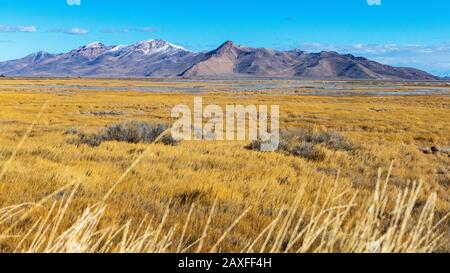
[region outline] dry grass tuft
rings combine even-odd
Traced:
[[[396,200],[390,200],[387,194],[389,175],[385,180],[378,178],[375,191],[372,197],[361,203],[356,202],[357,193],[342,190],[337,179],[330,185],[323,184],[313,196],[305,196],[307,183],[297,193],[291,204],[280,209],[276,217],[253,238],[248,238],[241,252],[301,253],[312,252],[381,252],[385,253],[400,252],[433,252],[442,247],[444,234],[438,230],[448,215],[437,223],[434,218],[436,195],[431,194],[420,210],[416,209],[422,184],[414,182],[403,191],[398,192]],[[14,252],[77,253],[90,252],[147,253],[190,252],[217,252],[221,250],[221,243],[233,236],[234,229],[252,209],[247,207],[228,227],[221,228],[221,236],[211,245],[204,245],[218,208],[218,198],[214,201],[200,236],[191,243],[184,241],[190,221],[195,209],[193,204],[180,234],[178,223],[168,224],[167,219],[172,212],[168,206],[159,221],[155,222],[145,218],[133,226],[130,219],[121,225],[107,224],[103,222],[108,205],[104,202],[88,205],[75,219],[67,213],[80,184],[76,184],[64,190],[63,198],[54,201],[48,200],[39,202],[42,210],[48,207],[40,217],[33,219],[28,212],[38,204],[24,204],[0,209],[0,240],[13,248]],[[15,233],[13,237],[3,228],[8,225],[19,226],[25,223],[28,227],[24,233]],[[310,208],[301,205],[308,198],[313,198],[313,204]],[[396,204],[393,210],[389,210],[387,204],[392,201]]]

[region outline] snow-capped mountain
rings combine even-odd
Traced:
[[[115,54],[115,55],[119,54],[123,55],[136,54],[145,55],[164,54],[168,54],[182,52],[189,52],[182,47],[169,43],[163,40],[147,40],[145,41],[141,41],[135,44],[129,45],[121,45],[113,46],[104,53],[111,54]]]
[[[130,45],[125,45],[107,46],[99,42],[94,42],[62,54],[51,54],[44,52],[35,53],[18,60],[11,61],[0,63],[0,74],[24,76],[82,76],[135,77],[158,76],[172,76],[181,73],[190,67],[193,61],[198,54],[187,50],[182,47],[172,44],[162,40],[146,40]]]
[[[276,51],[271,49],[240,46],[228,41],[216,49],[208,52],[196,53],[162,40],[148,40],[129,45],[123,45],[107,46],[99,42],[94,42],[62,54],[51,54],[43,51],[31,54],[21,59],[0,63],[0,74],[15,76],[79,76],[102,77],[174,77],[178,76],[195,77],[231,77],[238,76],[261,77],[295,77],[311,79],[372,79],[395,80],[435,80],[439,78],[417,69],[394,67],[382,64],[360,57],[356,57],[350,54],[344,55],[334,52],[308,53],[297,49],[288,51]]]
[[[77,57],[94,58],[104,53],[110,49],[112,48],[107,46],[99,42],[94,42],[87,45],[81,47],[77,49],[73,50],[68,53],[68,57]]]
[[[162,40],[146,40],[148,41],[143,41],[139,42],[136,44],[128,47],[129,50],[133,52],[139,51],[143,53],[145,55],[163,53],[171,53],[181,51],[187,51],[187,50],[179,46],[177,46]]]

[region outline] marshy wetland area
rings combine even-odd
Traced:
[[[0,78],[0,252],[395,252],[449,252],[450,172],[450,84],[446,82],[318,81],[252,79],[228,80],[158,79],[86,79]],[[281,143],[278,152],[260,152],[257,143],[248,141],[177,141],[161,135],[172,122],[171,109],[180,104],[192,106],[196,96],[202,96],[204,105],[279,105],[280,113]]]

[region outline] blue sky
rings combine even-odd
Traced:
[[[298,48],[309,51],[331,50],[365,56],[387,64],[417,67],[436,74],[450,73],[450,0],[334,0],[280,0],[272,1],[240,0],[215,1],[197,0],[153,0],[149,1],[121,0],[2,0],[0,6],[0,60],[15,59],[40,50],[56,53],[67,51],[93,41],[100,41],[106,44],[130,44],[144,39],[161,38],[195,51],[209,50],[216,47],[226,40],[232,40],[239,44],[257,47],[269,47],[277,49],[287,49]]]

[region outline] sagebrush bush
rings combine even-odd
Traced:
[[[285,131],[281,133],[279,146],[277,152],[300,157],[313,161],[323,161],[325,158],[325,154],[320,147],[322,145],[329,149],[335,150],[350,151],[354,151],[354,146],[343,136],[334,131],[314,133],[314,132],[301,129],[297,129],[295,130]],[[263,142],[260,140],[256,140],[244,147],[247,149],[257,151],[261,151],[261,146]]]
[[[256,151],[262,151],[262,145],[266,143],[265,142],[259,139],[253,141],[252,142],[245,146],[245,149]],[[278,146],[277,152],[289,152],[289,145],[284,140],[280,138],[280,142]]]
[[[324,160],[325,158],[325,153],[318,147],[311,143],[301,143],[291,149],[291,153],[292,155],[301,157],[311,161],[314,161],[319,162]]]
[[[307,142],[310,142],[318,144],[324,144],[329,148],[336,150],[352,151],[354,148],[353,146],[346,138],[334,131],[328,132],[329,131],[325,132],[324,132],[316,134],[311,134],[307,136],[307,140],[310,140]]]
[[[93,134],[78,133],[79,139],[75,141],[78,144],[84,144],[95,147],[99,146],[102,142],[109,141],[115,141],[133,143],[153,143],[157,138],[161,136],[160,142],[166,145],[176,145],[177,141],[171,137],[171,135],[167,133],[163,135],[170,127],[166,124],[155,124],[138,121],[126,121],[121,123],[110,125],[104,128],[98,132]]]
[[[77,135],[81,133],[79,129],[78,128],[70,127],[72,128],[68,128],[64,133],[66,135]]]
[[[351,151],[355,150],[353,144],[343,136],[338,133],[339,132],[334,131],[330,131],[318,132],[316,133],[310,130],[296,129],[298,130],[287,131],[282,134],[282,139],[289,142],[303,142],[317,144],[324,144],[327,148],[335,150]]]

